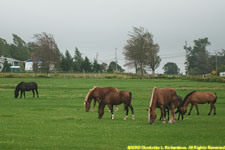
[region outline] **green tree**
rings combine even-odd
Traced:
[[[188,58],[189,66],[189,74],[192,75],[200,75],[205,74],[209,72],[210,72],[209,65],[209,60],[208,62],[209,57],[209,53],[206,49],[206,47],[210,45],[210,41],[209,43],[208,38],[201,38],[197,40],[194,40],[194,44],[193,48],[191,47],[183,47],[188,50],[189,54]]]
[[[13,44],[10,45],[10,49],[11,57],[16,59],[19,60],[23,61],[28,59],[30,57],[30,53],[27,46],[25,42],[22,38],[15,34],[13,34]]]
[[[83,60],[82,55],[78,49],[79,48],[75,48],[75,52],[74,59],[75,60],[74,63],[74,71],[81,72],[83,71],[82,64]]]
[[[63,71],[72,72],[73,70],[73,59],[71,55],[68,50],[66,50],[65,54],[65,58],[63,55],[61,59],[62,59],[61,62],[61,67]]]
[[[89,57],[85,57],[84,62],[83,60],[82,64],[83,71],[87,72],[85,73],[92,72],[92,65],[89,59],[87,58]]]
[[[139,68],[141,71],[141,75],[143,76],[146,66],[149,66],[154,74],[156,68],[158,67],[161,60],[159,56],[157,56],[157,55],[159,51],[159,46],[156,42],[156,45],[153,40],[153,35],[151,34],[142,27],[139,28],[133,27],[133,33],[132,31],[129,35],[130,38],[127,40],[127,44],[124,46],[124,50],[123,54],[125,55],[126,64],[124,65],[127,66],[131,68],[135,68],[136,74]]]
[[[5,59],[3,64],[3,68],[2,72],[10,72],[11,63],[10,65],[5,57]]]
[[[107,72],[111,73],[116,71],[116,68],[118,72],[124,72],[124,69],[119,65],[115,63],[117,62],[113,61],[112,62],[111,61],[107,70]]]
[[[5,39],[0,38],[0,56],[11,57],[9,46],[9,45]]]
[[[45,33],[40,33],[42,34],[35,34],[34,37],[36,41],[35,41],[33,45],[34,50],[33,55],[33,60],[35,60],[38,58],[42,59],[41,60],[41,64],[40,66],[43,72],[49,73],[50,70],[56,70],[59,65],[60,61],[60,52],[56,43],[54,39],[53,35]]]
[[[164,74],[168,74],[171,75],[175,74],[179,74],[180,70],[177,65],[178,64],[171,62],[169,62],[165,64],[163,68],[164,70]]]
[[[98,73],[98,72],[102,72],[101,67],[100,63],[99,65],[98,63],[96,59],[95,58],[93,65],[93,72]]]

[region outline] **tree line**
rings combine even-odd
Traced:
[[[0,56],[10,57],[19,60],[23,61],[31,58],[33,61],[33,70],[36,72],[47,72],[54,70],[54,71],[69,72],[78,72],[87,73],[96,72],[94,73],[103,72],[124,72],[124,69],[114,61],[110,62],[109,64],[105,63],[99,63],[95,58],[92,62],[86,55],[84,58],[78,48],[75,48],[73,56],[67,49],[64,54],[60,52],[56,42],[55,41],[53,35],[45,33],[39,34],[34,34],[34,41],[26,43],[22,38],[15,34],[13,34],[13,43],[9,45],[5,39],[0,38]],[[153,35],[148,31],[142,27],[133,27],[133,30],[128,34],[129,38],[123,49],[123,54],[125,57],[125,61],[126,61],[124,66],[135,69],[135,73],[143,75],[149,71],[155,74],[155,70],[159,67],[161,60],[160,56],[158,55],[160,48],[159,44],[155,43],[153,39]],[[185,49],[187,55],[185,63],[186,67],[186,74],[193,75],[201,75],[211,73],[214,69],[217,74],[225,71],[225,50],[223,49],[215,54],[210,54],[206,47],[211,44],[208,40],[208,38],[202,38],[193,41],[194,45],[192,47],[184,46],[184,51]],[[179,74],[180,70],[175,62],[169,62],[163,66],[164,74]],[[37,58],[40,58],[42,63],[40,64],[36,63]],[[9,66],[6,62],[4,66]]]
[[[105,63],[99,63],[96,59],[92,62],[87,56],[83,57],[80,51],[76,47],[74,51],[74,56],[71,55],[67,49],[65,54],[61,53],[54,39],[53,35],[45,33],[39,34],[34,34],[34,42],[30,42],[26,43],[22,38],[15,34],[13,34],[13,43],[9,45],[5,39],[0,38],[0,56],[12,58],[22,61],[29,60],[27,59],[32,59],[33,63],[33,72],[45,72],[49,73],[50,71],[73,72],[91,73],[93,72],[98,73],[103,72],[107,72],[111,73],[116,71],[119,72],[124,72],[124,69],[118,64],[114,62],[116,61],[111,61],[109,64]],[[6,59],[3,65],[5,69],[2,71],[9,71],[10,64],[8,64]],[[41,63],[38,63],[37,59],[41,59]]]

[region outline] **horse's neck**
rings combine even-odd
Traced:
[[[183,107],[186,108],[190,102],[190,97],[188,97],[185,102],[184,101]]]

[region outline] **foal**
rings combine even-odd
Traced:
[[[128,107],[131,109],[132,113],[132,118],[134,121],[134,114],[133,107],[131,103],[131,100],[132,96],[131,92],[125,91],[122,91],[118,92],[111,92],[106,95],[105,96],[101,102],[100,101],[98,113],[98,118],[101,119],[104,113],[105,104],[106,105],[108,105],[111,111],[111,119],[114,119],[113,108],[114,105],[118,105],[124,103],[124,107],[126,111],[126,117],[125,115],[124,120],[126,120],[128,116],[128,111],[129,111]]]

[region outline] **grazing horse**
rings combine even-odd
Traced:
[[[212,109],[214,109],[214,115],[216,115],[216,109],[215,105],[214,105],[217,99],[216,93],[208,92],[199,92],[193,91],[189,93],[185,98],[183,102],[183,106],[182,110],[183,116],[187,111],[187,107],[189,103],[191,103],[191,107],[189,112],[188,115],[190,115],[193,107],[195,105],[197,111],[197,115],[199,115],[198,106],[198,104],[201,104],[210,103],[210,106],[211,108],[208,114],[209,116],[211,113]]]
[[[38,89],[38,86],[36,82],[20,82],[16,87],[14,94],[16,99],[19,95],[19,91],[21,91],[20,99],[21,97],[22,99],[22,93],[24,96],[25,99],[25,91],[30,91],[31,89],[33,93],[33,97],[35,97],[35,93],[34,90],[36,91],[37,97],[39,97],[37,87]]]
[[[171,113],[171,118],[169,122],[169,123],[173,123],[176,122],[176,119],[174,110],[176,106],[177,96],[176,92],[175,90],[170,88],[166,88],[162,89],[154,88],[152,94],[148,111],[148,120],[150,124],[153,124],[155,120],[157,117],[156,112],[156,108],[160,108],[161,112],[161,115],[163,123],[167,123],[165,121],[165,117],[164,112],[165,114],[164,108],[166,108],[166,107],[170,109],[172,114]]]
[[[101,88],[94,86],[89,92],[86,97],[84,102],[86,110],[86,112],[88,112],[90,108],[92,99],[94,99],[94,104],[93,109],[92,111],[94,112],[96,104],[96,102],[97,100],[99,104],[100,102],[107,93],[112,92],[117,92],[118,90],[117,88],[111,87],[107,87]],[[118,111],[118,107],[117,106],[116,111]]]
[[[118,105],[124,103],[124,108],[126,111],[126,117],[125,115],[124,120],[126,120],[128,116],[128,111],[129,111],[128,107],[131,109],[132,113],[132,118],[134,121],[134,114],[133,107],[131,103],[131,100],[132,96],[131,92],[125,91],[122,91],[118,92],[111,92],[106,95],[105,96],[101,102],[100,101],[98,113],[98,118],[101,119],[104,113],[105,104],[106,105],[108,105],[111,110],[111,119],[114,119],[113,108],[114,105]]]
[[[182,97],[181,96],[177,96],[177,101],[174,103],[176,108],[177,108],[177,112],[176,110],[175,114],[178,113],[179,113],[178,118],[178,120],[180,120],[180,116],[181,116],[183,121],[182,107],[183,105]],[[168,114],[168,122],[169,120],[169,110],[170,109],[166,108],[164,109],[165,113],[164,115],[165,115],[164,117],[166,118],[166,113]],[[162,116],[160,116],[160,121],[162,118]]]

